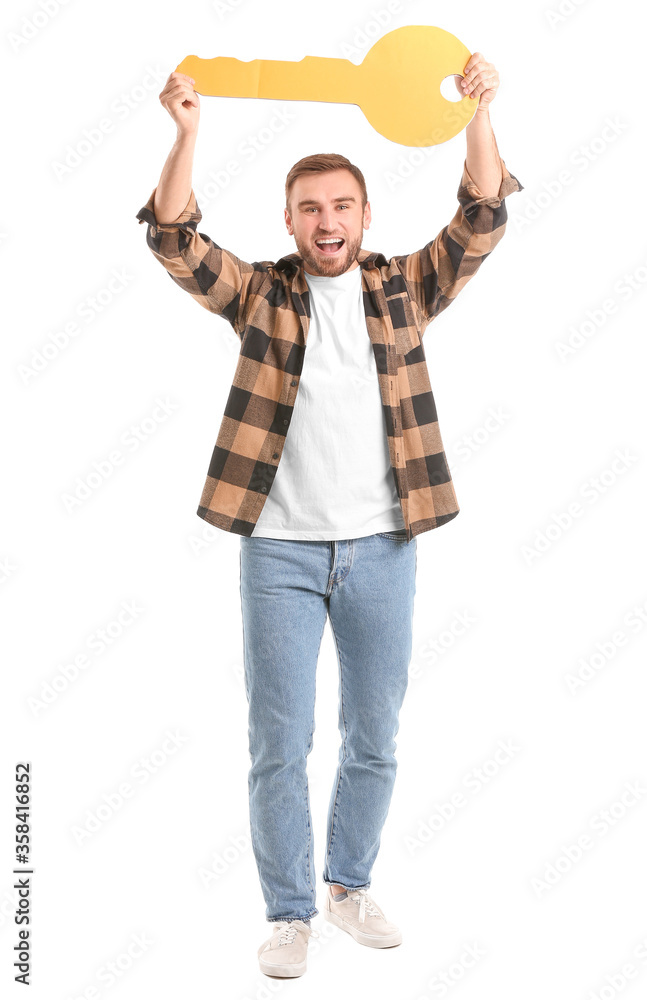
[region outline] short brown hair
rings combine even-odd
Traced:
[[[340,169],[347,169],[355,178],[359,184],[362,196],[362,211],[365,207],[368,199],[365,179],[361,170],[341,154],[313,154],[303,158],[293,165],[287,176],[285,185],[286,203],[286,208],[289,208],[289,197],[294,183],[300,175],[310,172],[322,172]]]

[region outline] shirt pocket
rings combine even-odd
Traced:
[[[394,340],[397,353],[403,356],[420,346],[420,333],[418,321],[418,308],[406,292],[399,292],[386,297],[387,306],[394,334]]]

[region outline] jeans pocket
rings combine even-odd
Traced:
[[[386,532],[382,532],[376,533],[377,537],[381,537],[389,539],[400,540],[407,540],[407,534],[406,527],[402,529],[395,529],[391,531]]]

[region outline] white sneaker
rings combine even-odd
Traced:
[[[332,886],[328,885],[323,912],[325,918],[352,936],[358,943],[371,947],[382,948],[395,946],[402,943],[402,936],[398,926],[387,921],[382,911],[369,895],[367,889],[347,890],[347,896],[337,902],[333,898]]]
[[[310,936],[320,937],[318,933],[300,919],[288,921],[275,921],[272,936],[259,947],[258,952],[260,969],[266,975],[282,977],[297,977],[306,972],[306,959],[308,943]]]

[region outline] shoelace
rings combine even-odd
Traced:
[[[348,893],[348,897],[359,905],[359,921],[364,923],[366,913],[370,916],[384,916],[369,895],[367,889],[358,889]]]
[[[279,946],[292,944],[296,938],[297,928],[293,926],[293,922],[287,922],[279,934],[278,943]]]
[[[293,927],[294,921],[290,921],[285,923],[280,932],[278,938],[278,946],[293,944],[297,934],[297,929],[294,925]],[[311,937],[320,937],[319,932],[311,928]]]

